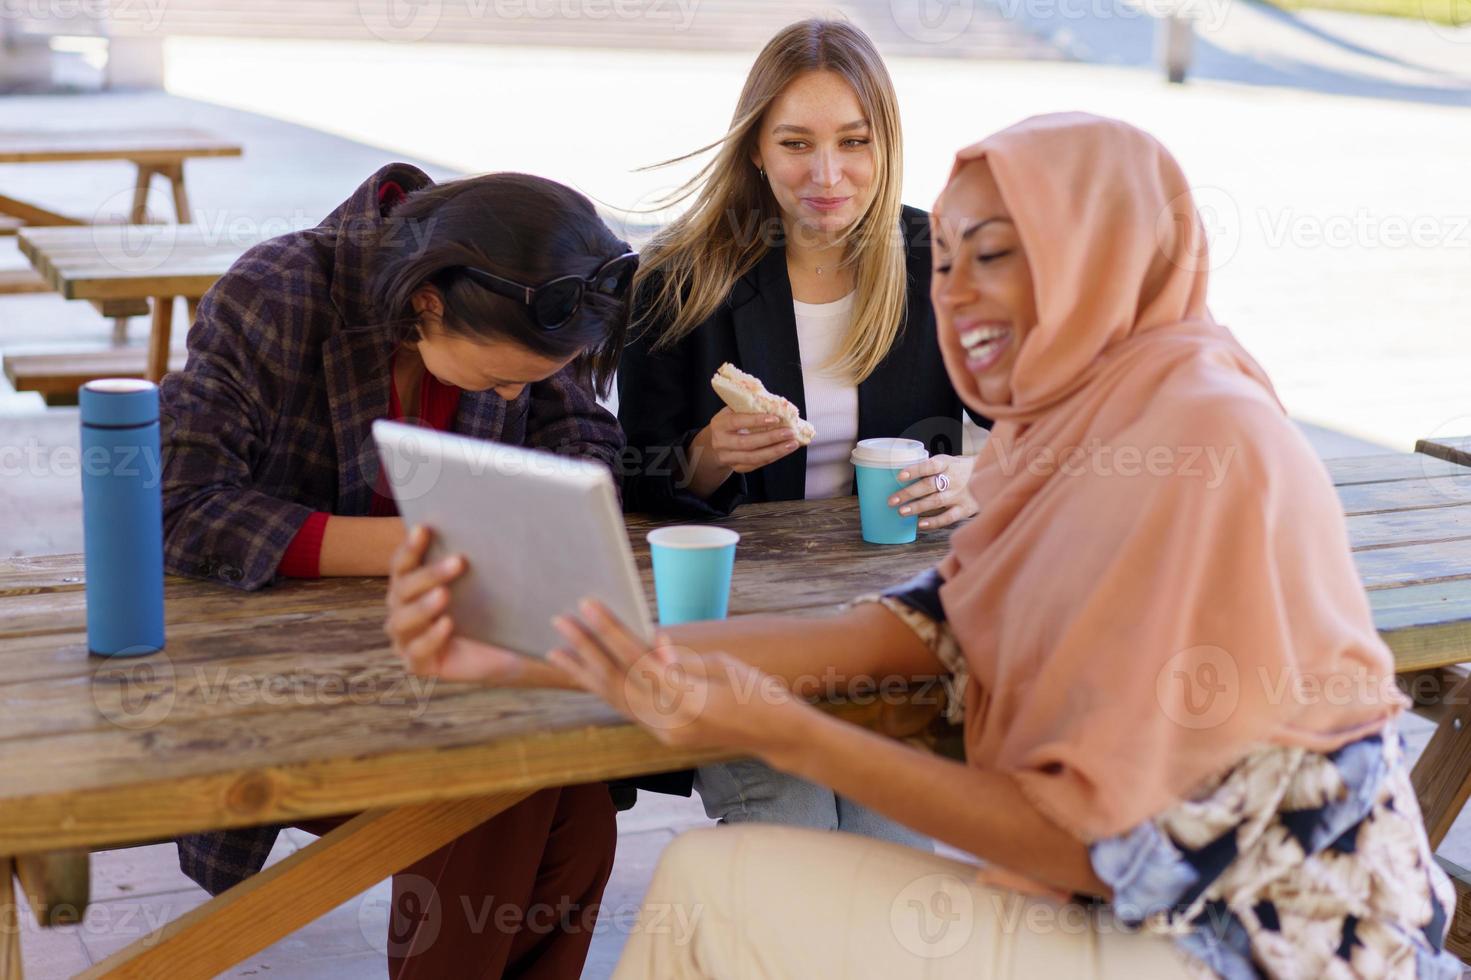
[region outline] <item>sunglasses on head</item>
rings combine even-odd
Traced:
[[[529,286],[471,266],[462,266],[463,272],[476,282],[495,293],[521,302],[529,308],[538,327],[549,332],[560,328],[570,321],[579,309],[587,289],[619,301],[626,294],[638,265],[638,253],[627,252],[606,262],[590,276],[562,275],[538,286]]]

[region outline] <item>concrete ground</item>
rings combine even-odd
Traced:
[[[1458,54],[1463,40],[1398,22],[1363,22],[1314,14],[1264,33],[1221,26],[1202,32],[1202,81],[1165,86],[1142,58],[1137,28],[1101,33],[1095,21],[1041,24],[1034,32],[1090,63],[1033,63],[894,57],[890,62],[906,116],[906,199],[924,207],[935,197],[955,148],[1033,112],[1081,107],[1129,119],[1153,131],[1182,158],[1213,231],[1214,310],[1265,364],[1290,409],[1325,457],[1410,447],[1418,436],[1471,433],[1471,349],[1465,340],[1471,297],[1471,187],[1463,174],[1471,143]],[[656,52],[174,38],[167,46],[171,94],[0,98],[0,128],[161,123],[197,125],[244,141],[244,159],[190,163],[194,219],[221,230],[312,225],[374,168],[392,159],[413,159],[437,177],[494,169],[523,169],[564,180],[611,207],[632,208],[675,185],[687,168],[636,174],[635,168],[683,153],[720,136],[750,54]],[[80,550],[78,488],[63,462],[76,443],[76,415],[0,394],[0,555]],[[93,908],[80,928],[24,934],[27,976],[67,977],[206,897],[178,872],[171,845],[96,855]],[[357,978],[382,974],[386,883],[382,883],[227,975]],[[585,977],[607,977],[625,934],[617,925],[642,894],[659,851],[680,831],[707,823],[697,801],[647,795],[621,818],[619,853],[607,899],[611,922],[597,934]],[[0,351],[106,344],[111,328],[87,307],[44,295],[0,298]],[[132,187],[127,166],[0,167],[4,193],[82,215],[106,210]],[[1447,840],[1446,856],[1471,865],[1471,824],[1462,821]],[[1422,749],[1429,727],[1406,719],[1413,753]],[[276,860],[310,839],[292,830],[277,845]],[[0,238],[0,268],[22,264],[13,244]],[[1252,4],[1231,18],[1268,17]]]

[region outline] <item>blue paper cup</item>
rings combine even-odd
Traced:
[[[916,541],[918,515],[903,516],[887,502],[891,496],[908,484],[899,482],[899,472],[927,460],[928,452],[924,443],[914,440],[894,438],[880,438],[858,441],[850,457],[855,467],[860,510],[862,536],[865,541],[877,544],[901,544]]]
[[[723,619],[727,617],[730,586],[738,533],[725,528],[700,525],[681,525],[656,529],[647,535],[651,550],[660,625],[667,626],[690,621]]]

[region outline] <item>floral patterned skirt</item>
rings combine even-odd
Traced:
[[[1113,887],[1115,914],[1147,931],[1170,934],[1192,956],[1200,976],[1227,978],[1460,978],[1463,964],[1444,949],[1444,938],[1455,907],[1454,887],[1433,859],[1404,760],[1403,742],[1393,723],[1379,733],[1326,754],[1272,745],[1257,751],[1189,799],[1126,834],[1092,844],[1091,859],[1101,878]]]

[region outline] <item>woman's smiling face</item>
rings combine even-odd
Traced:
[[[1012,218],[988,164],[982,159],[964,165],[938,198],[931,217],[934,245],[931,295],[941,344],[952,364],[963,364],[975,379],[982,398],[987,404],[1003,404],[1010,400],[1009,378],[1023,341],[1037,321],[1036,300],[1030,266]]]
[[[765,170],[769,186],[782,213],[788,235],[808,235],[811,244],[821,244],[847,231],[866,213],[877,191],[877,161],[870,122],[853,88],[835,71],[812,71],[795,78],[770,105],[762,121],[752,162]]]

